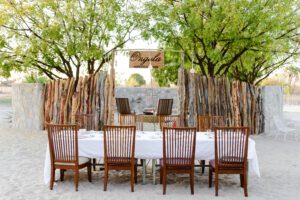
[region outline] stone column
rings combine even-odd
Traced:
[[[283,114],[283,91],[282,87],[278,86],[264,86],[262,89],[263,109],[264,117],[265,121],[264,125],[265,125],[264,129],[266,133],[271,133],[271,130],[274,130],[274,117],[276,117],[281,120],[282,120]]]
[[[12,108],[13,112],[12,121],[12,128],[24,129],[37,130],[42,130],[43,128],[44,115],[43,114],[43,84],[25,83],[20,84],[14,84],[12,87]]]

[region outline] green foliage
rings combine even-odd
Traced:
[[[300,68],[293,66],[286,66],[283,71],[270,78],[264,79],[261,84],[262,85],[277,85],[281,86],[284,90],[284,93],[287,94],[291,94],[295,93],[296,84],[299,80],[300,76]]]
[[[196,0],[177,1],[173,0],[167,1],[153,1],[147,3],[147,10],[151,13],[156,13],[151,15],[154,22],[150,28],[150,34],[146,30],[143,36],[147,38],[151,35],[155,38],[159,40],[161,45],[168,48],[184,50],[186,59],[192,62],[192,50],[195,56],[194,62],[197,71],[206,76],[221,76],[226,75],[236,79],[244,80],[251,83],[259,82],[265,78],[276,69],[284,64],[291,56],[299,54],[298,44],[295,42],[299,34],[299,25],[300,21],[299,12],[299,6],[300,2],[296,0],[257,0],[253,1],[245,0],[239,0],[235,1],[227,0],[220,1]],[[165,71],[161,71],[162,76],[166,76]]]
[[[48,82],[49,80],[50,79],[44,76],[39,76],[33,74],[33,73],[27,76],[25,76],[24,84],[25,83],[40,83],[44,84]]]
[[[154,79],[159,85],[161,87],[170,87],[171,84],[177,84],[178,74],[178,70],[180,66],[180,53],[178,52],[172,53],[174,52],[165,52],[165,65],[163,68],[159,69],[153,69],[152,71],[152,75]]]
[[[294,93],[297,81],[299,80],[300,76],[300,68],[293,66],[289,66],[285,68],[285,73],[287,80],[287,86],[286,90],[288,94],[290,94]]]
[[[233,64],[228,73],[227,76],[233,79],[237,79],[252,84],[258,85],[276,70],[284,66],[292,58],[293,54],[283,54],[279,55],[275,53],[269,52],[260,52],[248,51],[242,56]]]
[[[290,76],[299,76],[300,74],[300,68],[295,66],[289,66],[285,68],[285,70],[289,75]]]
[[[146,82],[143,76],[137,73],[133,74],[129,77],[129,78],[127,82],[127,86],[134,87],[138,87],[142,86],[146,84]]]
[[[8,77],[12,70],[25,71],[33,69],[46,75],[51,79],[66,77],[74,77],[78,78],[81,72],[92,74],[100,70],[106,62],[111,59],[111,52],[116,48],[121,47],[132,38],[132,31],[143,21],[143,17],[137,17],[139,10],[122,0],[88,0],[68,1],[46,0],[0,0],[0,63],[1,75]]]

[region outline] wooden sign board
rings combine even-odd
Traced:
[[[148,68],[151,59],[151,64],[153,67],[154,68],[160,68],[164,67],[164,52],[160,51],[130,51],[129,54],[130,59],[129,62],[129,67],[132,68]]]

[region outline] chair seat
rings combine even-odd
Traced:
[[[191,165],[190,159],[188,158],[169,158],[165,160],[167,161],[166,162],[167,166],[186,167],[190,167]],[[160,165],[163,166],[164,166],[165,162],[164,164],[163,159],[160,159]]]
[[[78,165],[82,165],[87,163],[91,160],[89,158],[83,157],[78,157]],[[75,166],[75,163],[60,162],[56,162],[53,164],[58,165],[71,166]]]
[[[243,167],[243,163],[241,162],[228,162],[228,161],[226,158],[223,162],[222,160],[221,158],[219,164],[223,165],[222,164],[226,165],[225,169],[226,168],[232,168],[230,167],[237,169],[242,169]],[[210,159],[209,164],[214,170],[216,165],[215,163],[215,160],[211,160]]]
[[[107,158],[108,165],[130,165],[131,163],[131,158],[115,157],[113,158]],[[137,159],[134,159],[135,164],[137,164]]]

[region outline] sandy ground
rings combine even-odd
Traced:
[[[37,199],[61,199],[65,200],[70,199],[74,200],[81,199],[160,199],[214,199],[214,188],[208,188],[208,174],[201,175],[196,169],[195,196],[190,195],[188,178],[183,175],[170,175],[167,187],[167,196],[162,196],[162,185],[152,185],[151,171],[148,167],[147,185],[142,185],[141,180],[141,168],[138,174],[138,183],[135,187],[135,192],[131,194],[130,189],[129,174],[126,172],[119,172],[110,174],[109,183],[107,192],[103,192],[103,171],[93,172],[93,182],[89,184],[85,170],[80,172],[79,192],[75,192],[74,187],[74,178],[72,170],[66,173],[66,177],[64,182],[57,181],[53,191],[49,191],[49,186],[44,184],[43,179],[43,172],[45,152],[47,140],[45,132],[20,131],[7,128],[0,128],[0,200]],[[255,138],[261,173],[261,178],[254,176],[249,176],[249,195],[248,199],[289,199],[294,200],[299,199],[297,193],[300,187],[300,142],[290,140],[284,141],[280,138],[276,139],[262,135],[253,137]],[[239,185],[239,178],[236,174],[229,176],[221,176],[219,196],[215,199],[224,199],[229,200],[240,199],[244,199],[242,189]]]
[[[10,124],[11,120],[12,107],[9,105],[3,104],[5,105],[1,104],[0,105],[0,127],[6,127],[6,128],[10,127],[11,123]]]

